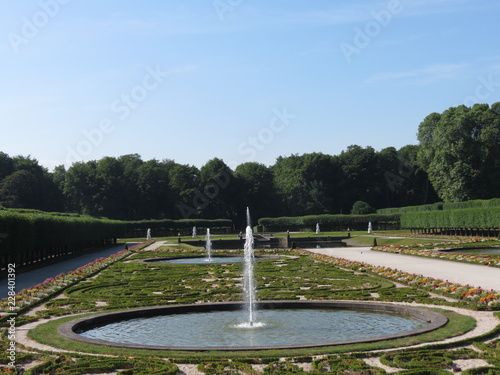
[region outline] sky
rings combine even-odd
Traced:
[[[36,1],[1,1],[0,9],[0,150],[12,156],[29,155],[50,170],[58,165],[136,153],[144,160],[165,159],[200,167],[213,158],[221,158],[232,168],[249,161],[272,165],[277,157],[316,152],[338,155],[350,145],[370,146],[377,150],[417,143],[418,125],[428,114],[463,104],[500,102],[500,2],[496,0],[313,0],[99,0],[40,0]]]

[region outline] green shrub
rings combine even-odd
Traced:
[[[343,356],[331,355],[325,358],[318,359],[312,362],[312,368],[319,373],[342,374],[355,374],[370,375],[385,374],[384,370],[371,367],[363,360],[349,355]]]
[[[358,201],[353,204],[353,206],[351,212],[352,215],[362,215],[371,214],[376,212],[375,208],[374,208],[367,203],[363,201]]]
[[[449,371],[442,369],[428,369],[424,368],[422,369],[410,370],[402,371],[395,373],[392,374],[394,375],[449,375],[453,374]]]
[[[462,372],[462,375],[500,375],[500,367],[488,367],[484,366],[486,367],[481,367],[477,368],[469,369]]]
[[[485,207],[438,211],[416,212],[408,212],[401,215],[401,228],[407,228],[432,229],[459,228],[479,228],[483,229],[498,228],[500,220],[500,206],[496,207]]]
[[[68,356],[63,355],[57,358],[49,360],[27,371],[26,375],[50,374],[55,373],[63,375],[77,375],[95,373],[113,372],[119,370],[124,370],[117,373],[123,375],[175,375],[179,370],[177,365],[159,359],[151,358],[146,359],[136,358],[112,357],[92,357],[82,356],[74,360]]]

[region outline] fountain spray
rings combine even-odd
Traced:
[[[206,235],[206,241],[207,261],[211,261],[211,248],[212,246],[210,234],[210,230],[211,229],[207,228]]]
[[[250,217],[249,208],[247,208],[247,218],[246,237],[244,247],[244,257],[245,263],[244,270],[244,283],[243,288],[245,293],[247,309],[249,314],[249,325],[253,327],[255,315],[254,311],[255,309],[255,292],[253,271],[254,265],[254,254],[253,249],[254,241],[253,234]]]

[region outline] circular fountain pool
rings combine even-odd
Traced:
[[[95,344],[132,348],[184,350],[250,350],[280,348],[293,348],[327,346],[383,340],[423,333],[438,328],[448,321],[443,315],[427,310],[397,305],[355,302],[316,302],[274,301],[257,303],[256,321],[251,325],[245,322],[245,314],[240,303],[228,303],[176,306],[103,314],[89,318],[84,318],[64,324],[59,328],[59,332],[65,337]]]

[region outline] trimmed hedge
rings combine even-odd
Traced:
[[[317,359],[312,362],[312,367],[315,372],[319,374],[323,373],[336,374],[355,374],[372,375],[385,374],[384,370],[370,366],[362,359],[347,355],[340,356],[338,355],[330,355],[325,358],[321,358]]]
[[[464,209],[468,208],[489,207],[495,207],[500,206],[500,198],[494,198],[487,200],[472,200],[464,202],[451,202],[443,204],[443,210],[447,210]]]
[[[445,203],[441,202],[430,204],[421,205],[415,206],[397,207],[380,209],[377,210],[377,214],[395,214],[400,213],[429,211],[442,210],[451,210],[473,208],[492,207],[496,207],[500,206],[500,198],[492,198],[494,199],[482,200],[473,200],[462,202],[451,202]]]
[[[101,246],[112,244],[118,237],[122,237],[125,232],[125,222],[84,217],[60,216],[38,211],[24,213],[14,210],[0,210],[0,263],[4,265],[15,263],[18,267],[22,265],[56,256],[89,250]]]
[[[53,374],[76,375],[119,371],[118,374],[123,375],[174,375],[178,373],[179,369],[175,364],[167,362],[157,358],[134,358],[112,357],[105,358],[103,357],[92,357],[82,356],[74,361],[70,356],[63,355],[58,358],[49,360],[28,370],[25,374],[30,375]]]
[[[441,201],[437,203],[429,204],[413,206],[399,207],[379,209],[377,210],[377,214],[400,214],[408,212],[416,212],[427,211],[442,210],[444,205]]]
[[[227,219],[217,219],[213,220],[203,219],[185,219],[177,220],[166,219],[162,220],[153,220],[131,221],[126,221],[126,237],[134,238],[146,236],[147,229],[151,229],[152,236],[160,237],[167,236],[176,236],[179,232],[184,235],[190,235],[193,227],[196,227],[199,234],[202,229],[210,228],[212,234],[226,234],[231,232],[233,227],[232,221]]]
[[[437,211],[415,212],[408,212],[401,215],[401,227],[407,229],[440,229],[463,228],[469,228],[490,229],[499,228],[500,224],[500,206],[496,207],[487,207],[449,210]]]
[[[369,222],[371,222],[375,229],[381,229],[380,227],[387,229],[393,229],[399,227],[400,214],[382,215],[377,214],[361,215],[312,215],[296,217],[261,218],[258,222],[264,231],[283,231],[290,230],[294,231],[301,230],[313,230],[318,222],[322,231],[345,230],[349,228],[353,230],[366,230]]]
[[[498,367],[489,367],[483,366],[485,367],[481,367],[469,369],[462,372],[463,375],[500,375],[500,368]]]
[[[401,371],[393,374],[398,375],[449,375],[452,373],[451,372],[444,369],[427,369],[423,368],[425,369],[420,369]]]

